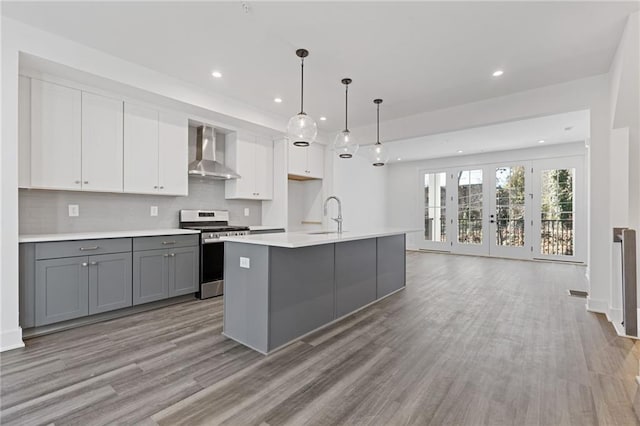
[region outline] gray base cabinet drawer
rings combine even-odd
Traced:
[[[171,297],[198,292],[199,274],[199,247],[186,247],[169,250],[169,297]]]
[[[88,315],[88,288],[89,284],[88,263],[88,256],[36,261],[35,325],[39,326],[72,319]]]
[[[136,305],[164,299],[169,297],[169,280],[168,263],[169,254],[167,250],[147,250],[149,251],[133,252],[133,305]]]
[[[131,253],[120,253],[95,256],[89,257],[89,314],[96,314],[122,308],[128,307],[132,305],[132,258]]]
[[[161,249],[170,249],[180,247],[199,246],[199,234],[190,234],[188,235],[173,235],[165,236],[143,237],[133,238],[133,251],[137,251]]]
[[[94,255],[112,253],[131,252],[132,242],[132,238],[119,238],[115,239],[101,239],[91,240],[65,241],[42,243],[36,243],[36,259],[48,259],[89,255]]]

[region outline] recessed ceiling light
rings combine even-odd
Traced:
[[[274,97],[274,102],[278,103],[282,103],[282,99],[277,97],[275,99]]]
[[[494,71],[492,75],[494,76],[492,77],[499,77],[503,75],[504,73],[504,71],[502,70],[498,70]]]
[[[323,116],[321,117],[320,118],[321,121],[326,121],[327,119],[327,118]]]
[[[215,78],[220,78],[222,77],[222,73],[218,71],[212,71],[211,75]]]
[[[541,144],[545,143],[545,140],[539,140],[538,143]]]
[[[462,150],[458,150],[457,153],[460,154],[464,152]]]

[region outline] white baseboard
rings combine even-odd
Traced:
[[[622,323],[623,320],[622,315],[622,309],[614,308],[609,307],[609,311],[607,316],[610,322],[615,322]]]
[[[22,331],[21,326],[17,328],[12,330],[5,331],[0,333],[0,352],[2,352],[18,348],[24,347],[24,343],[22,340]]]
[[[591,299],[588,295],[586,307],[587,311],[596,313],[600,313],[608,315],[608,308],[609,304],[608,300]]]

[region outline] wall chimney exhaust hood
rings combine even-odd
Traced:
[[[199,126],[197,129],[196,152],[196,159],[189,164],[188,170],[189,176],[197,176],[223,180],[236,179],[241,177],[235,171],[216,161],[216,142],[214,129],[209,126]]]

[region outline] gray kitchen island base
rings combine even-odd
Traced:
[[[396,235],[293,248],[225,241],[225,252],[224,335],[264,354],[268,354],[320,329],[336,322],[404,288],[406,280],[405,261],[405,234]]]

